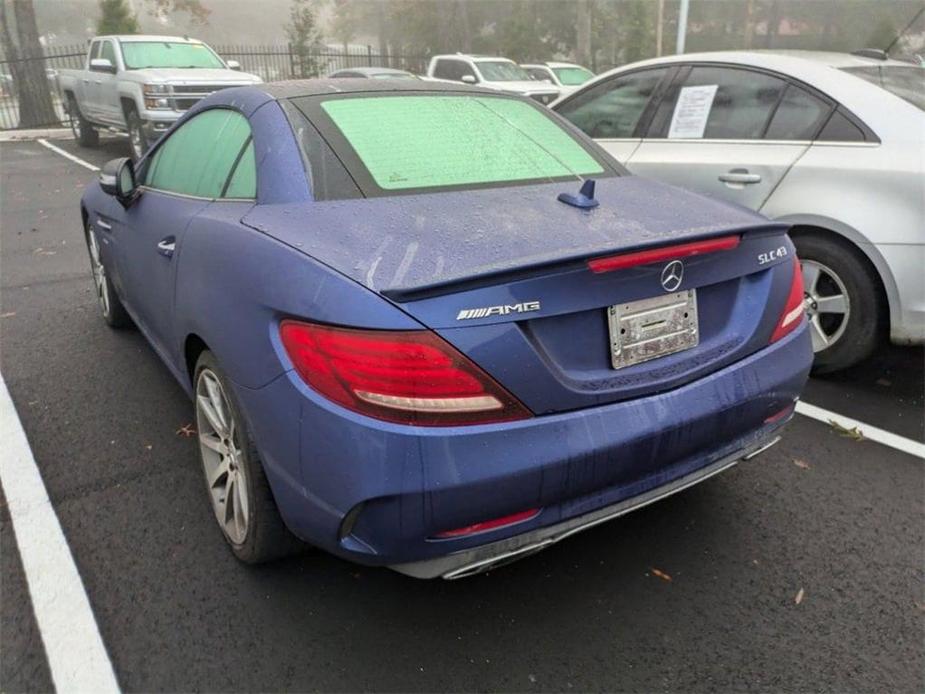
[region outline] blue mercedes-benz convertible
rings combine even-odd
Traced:
[[[83,224],[103,318],[113,327],[137,325],[193,400],[206,492],[219,526],[237,558],[261,562],[308,543],[355,562],[386,566],[416,577],[460,578],[526,555],[573,534],[682,489],[769,448],[791,416],[812,362],[800,272],[786,228],[748,211],[631,175],[569,123],[529,99],[460,85],[384,80],[314,80],[220,91],[198,103],[134,166],[127,160],[110,161],[82,198]]]

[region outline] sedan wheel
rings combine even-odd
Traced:
[[[109,320],[111,312],[107,282],[106,270],[101,260],[100,249],[95,230],[91,228],[88,233],[88,240],[90,257],[91,269],[98,300],[104,319]]]
[[[97,232],[92,226],[88,226],[85,232],[95,293],[102,317],[109,326],[115,328],[126,328],[132,325],[131,319],[113,288],[105,265],[103,261],[100,243]]]
[[[243,545],[246,539],[249,523],[249,483],[238,436],[236,422],[223,388],[214,372],[206,368],[200,371],[196,388],[196,402],[197,424],[202,462],[214,513],[219,524],[229,541],[235,545]]]
[[[801,264],[804,286],[804,305],[811,328],[813,350],[818,353],[834,345],[843,336],[850,317],[851,306],[847,289],[841,278],[830,268],[815,260],[803,260]]]

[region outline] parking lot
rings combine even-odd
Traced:
[[[227,549],[205,503],[195,439],[183,435],[193,418],[190,402],[140,334],[107,329],[98,314],[78,212],[79,196],[93,171],[37,141],[0,144],[2,235],[0,239],[0,366],[77,567],[119,683],[125,690],[622,690],[865,690],[920,691],[923,685],[925,467],[921,458],[799,414],[777,447],[689,490],[581,535],[516,564],[468,580],[422,582],[382,569],[362,568],[317,552],[256,568],[242,566]],[[804,401],[917,442],[923,441],[923,350],[884,346],[873,358],[853,369],[809,382]],[[51,690],[50,672],[3,499],[0,681],[5,691]],[[124,139],[112,139],[88,151],[63,138],[49,143],[96,166],[127,151]]]

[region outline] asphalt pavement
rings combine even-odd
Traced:
[[[859,441],[822,422],[796,416],[782,442],[765,454],[678,495],[561,543],[543,553],[483,576],[452,582],[422,582],[381,569],[360,568],[317,551],[259,568],[243,566],[226,550],[205,498],[194,439],[181,432],[194,416],[188,399],[138,332],[107,329],[97,311],[78,214],[79,192],[95,174],[34,142],[0,144],[0,365],[73,556],[120,684],[125,690],[526,691],[833,690],[922,691],[925,686],[925,571],[925,462],[868,440]],[[804,398],[809,402],[915,440],[923,441],[923,350],[885,346],[873,359],[843,374],[812,380]],[[49,691],[52,681],[4,500],[0,497],[0,690]],[[125,140],[113,139],[90,151],[63,140],[55,144],[96,165],[126,152]]]

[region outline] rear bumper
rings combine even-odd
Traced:
[[[459,576],[486,559],[495,564],[512,552],[519,556],[561,539],[583,527],[619,515],[714,474],[772,441],[783,421],[766,421],[796,400],[806,381],[813,356],[805,325],[783,340],[727,367],[674,390],[612,404],[499,425],[438,428],[395,425],[348,412],[323,399],[288,372],[261,389],[237,389],[261,453],[278,506],[288,527],[303,540],[354,562],[391,567],[415,576]],[[437,538],[441,532],[528,510],[542,509],[536,516],[517,524],[453,539]]]
[[[751,460],[778,442],[781,437],[775,434],[768,439],[731,454],[659,487],[590,513],[529,532],[468,550],[429,560],[390,566],[393,570],[417,578],[428,579],[440,577],[451,580],[482,573],[533,554],[573,535],[665,498],[705,480],[731,467],[741,461]]]

